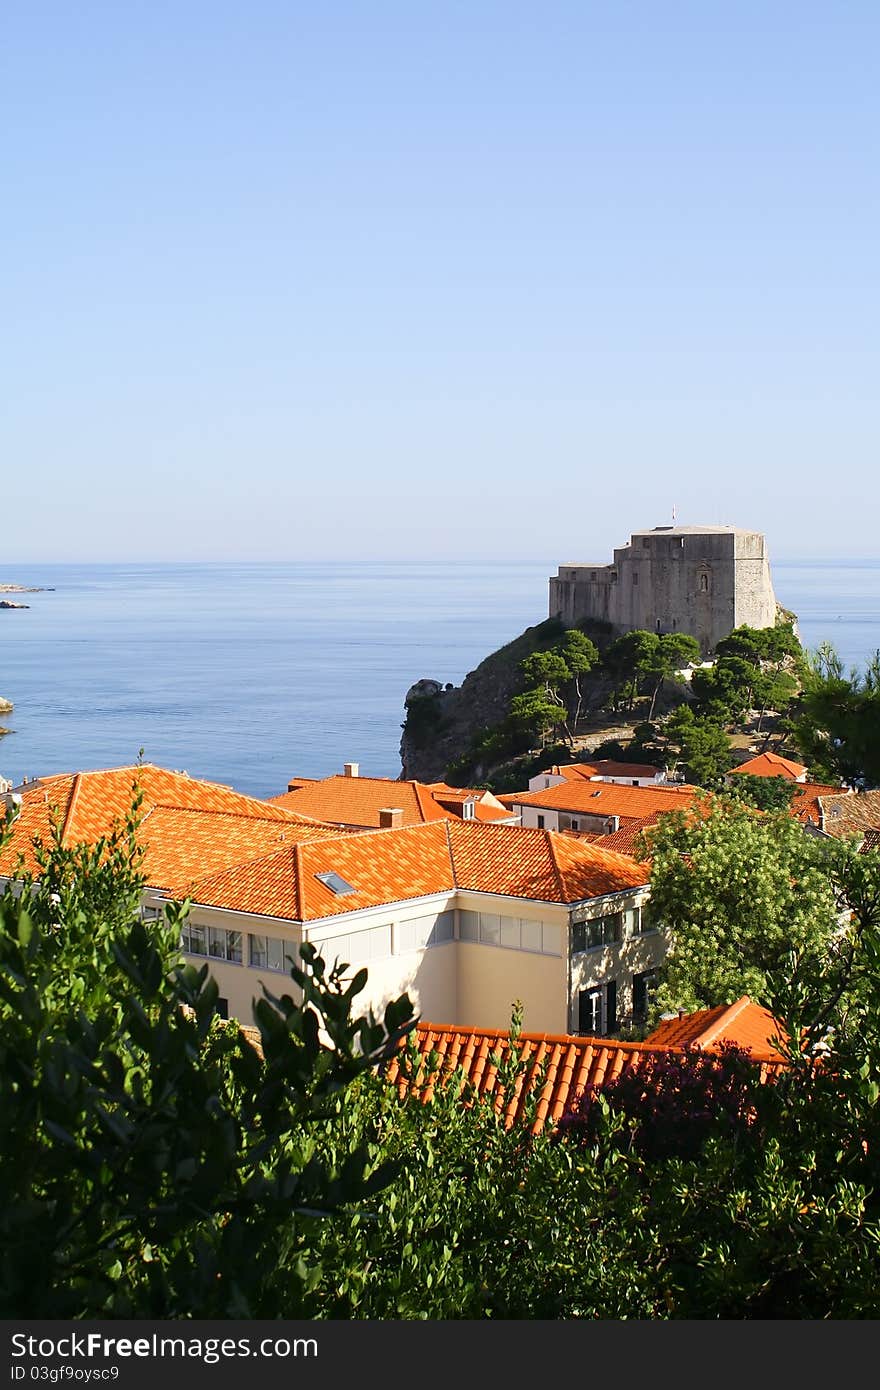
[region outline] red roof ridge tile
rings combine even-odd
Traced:
[[[752,1002],[748,995],[743,995],[733,1003],[725,1007],[715,1020],[700,1037],[701,1045],[708,1046],[718,1038],[724,1029],[732,1023],[744,1010],[749,1008]]]
[[[304,872],[302,854],[302,844],[298,842],[294,845],[293,852],[295,907],[298,921],[305,921],[304,878]]]
[[[63,844],[72,820],[79,795],[82,783],[83,774],[77,773],[74,777],[68,801],[60,838]]]
[[[568,893],[567,886],[561,869],[558,860],[555,847],[555,838],[549,831],[545,830],[541,832],[545,835],[548,847],[551,863],[555,872],[559,888],[561,901],[566,903]]]

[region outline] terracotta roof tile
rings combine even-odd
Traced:
[[[517,1042],[519,1057],[528,1064],[511,1098],[506,1098],[499,1084],[498,1063],[503,1064],[510,1056],[511,1043],[508,1033],[498,1030],[425,1023],[418,1024],[413,1036],[420,1060],[415,1075],[410,1075],[403,1057],[392,1059],[387,1074],[402,1096],[414,1094],[427,1103],[433,1096],[437,1087],[453,1080],[465,1101],[473,1094],[491,1101],[507,1127],[524,1118],[528,1102],[536,1103],[531,1129],[534,1133],[559,1120],[570,1102],[583,1090],[614,1079],[623,1072],[643,1066],[648,1059],[682,1049],[647,1044],[565,1035],[522,1033]],[[774,1074],[780,1066],[778,1059],[762,1064],[762,1077]]]
[[[656,1047],[681,1047],[689,1045],[698,1045],[705,1049],[714,1049],[723,1043],[732,1043],[740,1047],[749,1049],[756,1060],[779,1061],[783,1055],[769,1043],[772,1036],[782,1036],[782,1031],[770,1012],[747,997],[743,996],[734,1003],[694,1012],[661,1022],[645,1041]]]
[[[780,776],[796,782],[807,770],[805,766],[773,753],[762,753],[730,770],[732,775],[742,773],[754,776],[769,777]]]
[[[700,789],[690,786],[633,787],[609,783],[576,781],[533,792],[507,794],[499,798],[509,805],[523,805],[584,814],[615,815],[631,819],[641,819],[668,811],[688,809]]]
[[[880,828],[880,789],[853,793],[836,793],[818,798],[822,814],[821,829],[836,837],[851,835],[864,835],[867,831]]]
[[[812,821],[816,826],[820,825],[822,811],[819,802],[819,797],[839,794],[842,788],[806,782],[793,784],[793,794],[790,806],[791,815],[803,824]]]
[[[295,810],[323,821],[365,828],[379,828],[379,811],[393,807],[402,810],[402,826],[438,821],[462,819],[462,806],[467,799],[475,801],[474,819],[489,822],[508,820],[511,813],[486,790],[451,787],[441,782],[430,784],[415,781],[335,775],[325,779],[306,783],[272,800],[271,804]]]
[[[552,832],[464,822],[446,822],[386,831],[369,831],[337,838],[304,841],[291,848],[226,868],[199,881],[191,891],[197,902],[301,921],[313,921],[351,911],[460,889],[555,903],[569,903],[642,886],[648,881],[647,869],[628,858],[588,844],[576,844]],[[316,877],[319,873],[336,872],[354,891],[338,895]]]
[[[147,765],[40,778],[22,791],[22,810],[14,825],[12,840],[0,857],[0,873],[13,873],[20,853],[27,869],[35,870],[32,840],[50,841],[52,818],[57,817],[63,828],[63,844],[95,843],[123,822],[131,806],[135,782],[142,792],[140,841],[145,847],[144,869],[150,885],[183,895],[194,879],[223,865],[263,852],[287,838],[338,837],[339,830],[225,787]]]

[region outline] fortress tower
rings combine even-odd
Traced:
[[[662,633],[680,631],[696,636],[705,655],[737,626],[745,624],[758,628],[773,626],[778,618],[764,535],[728,526],[683,526],[671,525],[633,533],[629,544],[615,550],[612,565],[564,564],[550,580],[549,614],[572,626],[586,619],[604,620],[620,631],[643,629]]]

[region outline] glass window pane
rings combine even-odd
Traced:
[[[226,932],[226,958],[230,961],[241,964],[242,962],[242,934],[239,932]]]
[[[475,942],[479,940],[479,913],[463,909],[460,913],[460,934],[461,940],[466,941]]]
[[[406,921],[397,924],[395,931],[396,948],[398,952],[407,952],[415,949],[415,924],[411,921]]]
[[[226,945],[225,938],[226,934],[223,929],[215,927],[208,927],[207,931],[208,951],[209,956],[216,958],[225,958],[225,951]]]
[[[500,916],[496,914],[480,913],[480,943],[498,946],[500,943]]]
[[[502,946],[511,949],[520,949],[521,942],[520,935],[520,924],[518,919],[503,917],[501,919],[501,931],[500,940]]]
[[[454,939],[454,912],[449,910],[440,914],[437,919],[434,930],[436,941],[439,943],[450,941]]]
[[[391,955],[391,928],[390,924],[374,927],[369,930],[370,944],[370,959],[382,959]]]
[[[267,938],[262,936],[250,935],[249,942],[249,957],[250,965],[254,967],[265,968],[267,964]]]
[[[520,924],[521,940],[521,949],[533,952],[540,952],[542,948],[542,923],[523,919]],[[575,928],[575,935],[580,930],[581,938],[583,934],[582,928]],[[573,949],[583,949],[582,945],[578,947],[573,945]]]
[[[285,971],[289,968],[285,958],[285,948],[289,945],[284,940],[270,937],[267,941],[267,960],[268,968],[275,971]],[[292,942],[289,947],[292,949]]]
[[[542,924],[542,949],[543,953],[557,956],[561,955],[560,930],[557,925],[549,924]]]

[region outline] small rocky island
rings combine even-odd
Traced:
[[[0,600],[0,609],[26,609],[30,607],[28,604],[18,603],[8,600]]]

